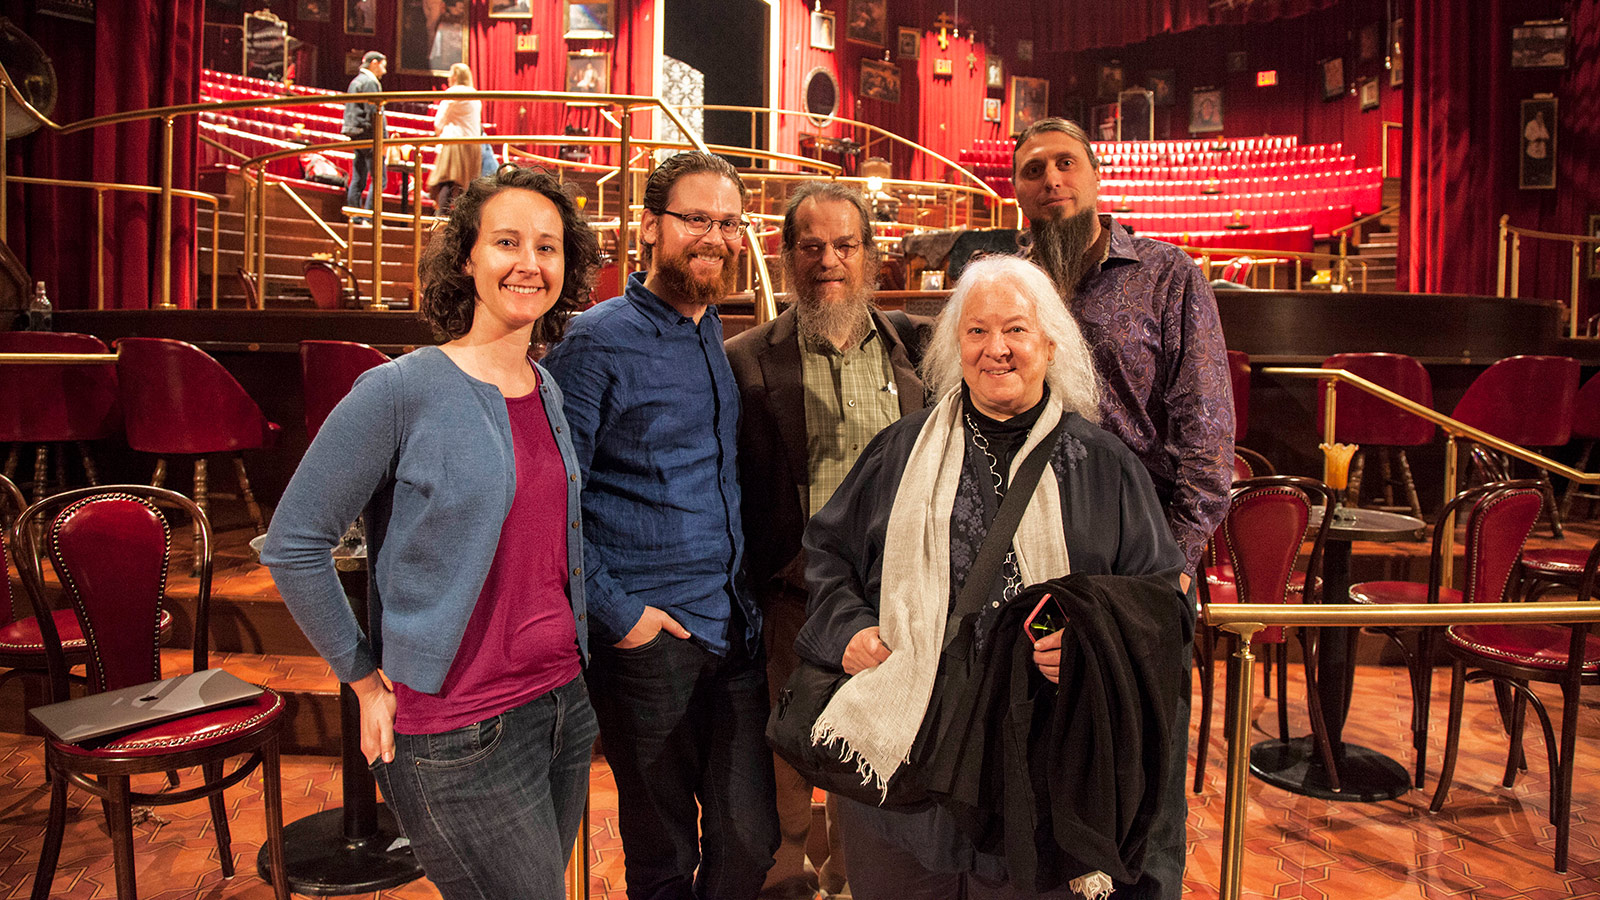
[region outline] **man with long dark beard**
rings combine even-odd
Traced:
[[[781,256],[794,304],[776,319],[730,339],[726,350],[743,399],[738,449],[748,572],[764,613],[769,684],[776,696],[798,663],[793,642],[806,617],[807,594],[800,537],[810,516],[825,504],[871,438],[885,426],[924,406],[924,390],[914,364],[933,324],[931,320],[881,312],[870,306],[880,259],[873,242],[870,211],[858,189],[838,182],[807,182],[791,195],[782,229]],[[832,896],[845,891],[848,877],[829,806],[829,854],[822,866],[808,865],[806,850],[811,823],[811,785],[785,762],[774,756],[781,844],[761,897],[810,899],[819,889]]]
[[[1195,263],[1173,244],[1135,236],[1108,215],[1098,215],[1099,168],[1088,137],[1078,125],[1056,117],[1037,121],[1019,136],[1014,153],[1014,182],[1018,204],[1029,221],[1030,257],[1048,272],[1083,333],[1105,386],[1100,402],[1101,426],[1125,442],[1147,469],[1191,576],[1208,540],[1226,513],[1232,475],[1234,416],[1225,345],[1214,294]],[[1163,898],[1180,898],[1186,846],[1185,764],[1191,692],[1186,679],[1178,704],[1171,772],[1161,812],[1151,834],[1145,874]]]
[[[629,898],[749,900],[757,895],[778,844],[770,751],[763,736],[768,707],[761,611],[740,578],[744,543],[736,456],[740,404],[715,305],[734,289],[746,191],[731,164],[708,153],[688,152],[664,161],[646,181],[639,235],[648,272],[630,275],[625,293],[574,317],[565,337],[544,360],[565,394],[565,412],[584,479],[582,498],[585,571],[572,573],[585,579],[592,658],[587,675],[608,761],[615,777]]]

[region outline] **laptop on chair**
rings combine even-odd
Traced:
[[[208,669],[184,675],[33,708],[29,712],[32,718],[54,738],[65,743],[81,743],[130,731],[189,715],[253,700],[263,693],[263,688],[244,681],[221,669]]]

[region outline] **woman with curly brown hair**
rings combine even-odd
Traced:
[[[508,166],[472,183],[421,259],[421,314],[446,340],[366,372],[326,420],[283,496],[262,554],[291,613],[339,678],[360,698],[362,750],[426,873],[447,899],[561,896],[563,867],[581,820],[596,724],[580,671],[587,656],[578,467],[556,384],[529,354],[534,342],[558,338],[567,317],[585,301],[600,257],[595,237],[558,181],[542,171]],[[365,510],[371,615],[363,631],[341,591],[330,553],[352,520]]]

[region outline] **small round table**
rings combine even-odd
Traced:
[[[1377,751],[1342,741],[1342,732],[1352,698],[1358,628],[1323,628],[1318,638],[1318,690],[1325,726],[1339,776],[1340,790],[1334,791],[1312,737],[1260,741],[1250,748],[1250,770],[1263,781],[1292,792],[1323,799],[1376,802],[1395,798],[1411,790],[1411,775],[1399,762]],[[1391,542],[1421,539],[1427,523],[1412,516],[1378,510],[1339,508],[1330,527],[1323,560],[1324,602],[1345,604],[1349,603],[1351,544],[1356,541]],[[1309,528],[1321,525],[1321,508],[1313,508]]]
[[[284,825],[283,834],[286,879],[292,892],[313,895],[342,895],[370,893],[414,881],[424,873],[388,807],[377,802],[376,783],[361,752],[359,702],[350,686],[340,683],[342,807],[325,810]],[[333,551],[340,578],[358,621],[366,622],[366,564],[364,544],[353,547],[342,544]],[[262,878],[271,881],[266,845],[258,852],[257,867]],[[265,536],[252,539],[249,545],[259,554]]]

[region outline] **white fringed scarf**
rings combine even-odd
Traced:
[[[885,539],[879,609],[880,638],[892,652],[887,660],[846,680],[814,724],[811,736],[814,745],[841,742],[845,759],[854,758],[865,784],[872,783],[886,795],[888,782],[908,756],[929,705],[943,643],[950,600],[950,522],[966,449],[960,387],[946,393],[924,424],[911,451],[891,511]],[[1024,585],[1069,575],[1070,565],[1063,530],[1059,486],[1047,464],[1012,541]],[[1054,429],[1064,412],[1053,394],[1013,459],[1008,484],[1031,450]]]

